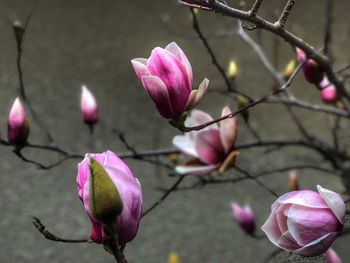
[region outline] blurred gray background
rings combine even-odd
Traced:
[[[51,131],[58,145],[72,153],[101,152],[107,149],[122,153],[126,150],[112,130],[117,129],[125,132],[128,141],[139,149],[170,148],[172,137],[179,133],[161,118],[135,76],[129,60],[135,57],[147,57],[153,48],[175,41],[182,47],[192,63],[195,88],[205,76],[211,80],[209,89],[225,89],[224,83],[192,28],[189,10],[181,6],[174,0],[131,0],[127,1],[107,0],[94,1],[80,0],[0,0],[0,124],[1,136],[6,137],[6,118],[10,107],[17,94],[18,80],[16,69],[16,47],[11,25],[16,18],[24,22],[28,15],[33,13],[24,41],[23,67],[26,90],[35,109]],[[175,192],[160,206],[142,220],[138,235],[125,251],[129,263],[141,262],[150,263],[165,262],[170,251],[177,251],[182,262],[220,263],[239,262],[259,262],[276,248],[265,239],[257,241],[246,236],[232,220],[230,205],[232,201],[251,204],[256,216],[259,228],[267,217],[274,198],[254,182],[246,180],[237,184],[208,185],[200,189]],[[0,233],[0,262],[114,262],[101,246],[90,244],[65,244],[52,242],[43,238],[32,225],[31,216],[38,216],[52,232],[66,238],[86,238],[90,232],[90,223],[77,196],[75,181],[78,160],[70,160],[50,170],[40,170],[33,165],[25,163],[15,156],[9,147],[0,146]],[[230,59],[234,59],[238,65],[237,85],[241,90],[257,96],[269,93],[274,82],[251,48],[237,38],[227,35],[237,26],[234,20],[210,13],[200,12],[198,18],[221,64],[226,67]],[[322,48],[325,7],[323,0],[297,1],[288,24],[289,29],[318,48]],[[241,167],[253,172],[302,163],[322,164],[321,157],[299,148],[289,148],[284,151],[267,154],[261,150],[242,151],[238,161]],[[263,138],[298,138],[300,134],[280,105],[263,105],[251,110],[252,126],[259,129]],[[167,171],[141,162],[126,160],[143,185],[144,207],[148,208],[162,194],[157,188],[170,186],[176,178],[169,177]],[[335,4],[332,50],[338,63],[348,61],[350,48],[348,36],[350,1],[338,0]],[[101,120],[92,137],[82,122],[79,109],[80,86],[84,83],[93,91],[99,103]],[[338,177],[304,169],[300,174],[301,187],[315,189],[316,183],[337,191],[344,191]],[[311,132],[329,141],[331,135],[327,125],[327,115],[298,110],[298,115]],[[199,107],[217,117],[225,104],[236,107],[233,99],[210,92]],[[319,93],[299,76],[290,89],[298,96],[316,103],[320,102]],[[287,172],[262,178],[265,183],[280,194],[287,190]],[[272,21],[286,1],[269,0],[262,7],[260,14]],[[57,154],[26,148],[24,155],[47,164],[57,160]],[[348,236],[338,239],[333,246],[345,263],[350,261],[348,245],[350,240]],[[279,40],[279,58],[277,62],[280,70],[294,55],[289,45]],[[262,48],[270,55],[277,39],[268,33],[261,33]],[[29,142],[43,144],[47,143],[46,138],[33,121]],[[252,136],[239,118],[239,143],[253,141]],[[184,185],[195,182],[193,178],[186,178]],[[348,141],[349,134],[341,134],[343,141]],[[229,171],[226,176],[236,176],[235,172]],[[251,37],[257,38],[257,32],[250,32]],[[238,1],[228,1],[234,6]]]

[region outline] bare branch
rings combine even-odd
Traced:
[[[275,24],[277,27],[284,28],[285,24],[290,13],[295,3],[295,0],[288,0],[288,1],[285,7],[278,20]]]
[[[252,7],[249,12],[249,15],[252,17],[256,16],[257,13],[263,1],[264,0],[255,0],[255,1]]]
[[[87,243],[92,242],[88,239],[69,239],[61,238],[53,234],[49,231],[46,228],[42,223],[37,217],[33,217],[33,224],[35,227],[46,239],[57,242],[70,243]]]

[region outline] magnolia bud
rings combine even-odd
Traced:
[[[298,180],[297,173],[295,170],[293,170],[289,172],[288,189],[288,191],[294,191],[299,190]]]
[[[171,252],[168,257],[168,259],[167,263],[179,263],[179,258],[176,252]]]
[[[317,63],[317,62],[312,59],[308,59],[305,54],[303,50],[302,50],[298,48],[296,50],[297,54],[297,58],[299,63],[305,61],[305,62],[302,69],[306,80],[311,83],[315,84],[319,84],[322,81],[324,73],[320,67]]]
[[[8,139],[9,143],[19,145],[25,144],[29,135],[29,123],[26,117],[25,111],[23,106],[19,98],[18,99],[17,97],[12,106],[8,116]]]
[[[96,100],[94,96],[91,92],[87,87],[83,85],[82,87],[81,98],[81,110],[83,118],[83,121],[87,124],[91,125],[97,123],[98,119],[98,108]]]
[[[326,253],[326,255],[327,263],[342,263],[342,260],[340,258],[332,248],[329,248]]]
[[[236,203],[231,204],[232,210],[232,214],[234,219],[246,233],[251,234],[253,234],[255,230],[255,220],[254,215],[250,207],[250,206],[241,207]]]
[[[337,98],[337,89],[328,79],[326,75],[321,82],[319,84],[322,90],[321,91],[321,97],[324,102],[334,102]]]
[[[236,77],[237,73],[237,67],[236,63],[232,60],[231,60],[228,67],[227,73],[227,77],[231,79],[234,79]]]
[[[94,158],[90,157],[90,162],[89,166],[90,174],[90,208],[92,216],[98,221],[105,225],[109,226],[112,224],[114,225],[117,218],[121,213],[123,209],[123,203],[121,199],[117,188],[111,179],[106,171]]]
[[[283,77],[286,81],[291,77],[293,73],[296,68],[296,62],[294,59],[290,61],[286,66],[283,73]]]

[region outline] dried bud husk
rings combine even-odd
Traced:
[[[288,189],[288,191],[295,191],[299,190],[299,187],[297,174],[295,170],[293,170],[289,172]]]
[[[234,166],[236,159],[239,154],[239,151],[231,151],[227,156],[218,169],[218,173],[221,175],[223,175],[225,171],[229,168]]]
[[[91,157],[89,166],[90,172],[90,209],[93,217],[98,221],[107,226],[113,227],[115,223],[117,218],[121,213],[123,209],[123,204],[117,188],[112,181],[109,176],[105,169],[95,159]]]

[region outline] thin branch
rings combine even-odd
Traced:
[[[283,86],[276,90],[270,95],[265,96],[248,104],[245,106],[230,114],[228,114],[212,121],[199,125],[191,127],[185,127],[184,131],[186,132],[193,131],[197,131],[205,128],[213,124],[229,118],[232,118],[238,114],[261,103],[264,102],[271,97],[272,97],[286,90],[291,84],[293,80],[301,68],[304,63],[304,62],[299,64],[291,76],[288,80]]]
[[[145,216],[159,205],[173,192],[176,190],[176,189],[180,184],[186,176],[187,175],[181,175],[175,183],[166,191],[165,192],[158,201],[157,201],[150,207],[142,213],[142,217],[144,217]]]
[[[257,13],[263,1],[264,0],[255,0],[255,1],[252,7],[249,12],[250,16],[254,17],[254,15],[255,17]]]
[[[225,72],[223,68],[222,68],[217,60],[215,55],[213,51],[205,37],[202,32],[199,25],[197,17],[192,7],[190,10],[192,15],[193,27],[198,36],[207,50],[212,60],[212,62],[215,66],[221,75],[225,82],[228,91],[231,92],[241,95],[248,99],[251,102],[251,98],[247,95],[243,93],[238,91],[232,87],[231,83],[227,77]]]
[[[88,239],[68,239],[59,237],[55,235],[46,229],[46,228],[42,223],[37,217],[33,217],[33,224],[38,231],[47,239],[52,241],[66,243],[88,243],[92,242]]]
[[[325,72],[329,80],[336,86],[339,91],[340,95],[344,96],[349,102],[350,96],[345,87],[341,79],[337,76],[333,70],[329,61],[328,57],[319,52],[312,46],[298,37],[294,35],[290,32],[258,16],[252,17],[248,14],[250,13],[229,6],[220,2],[216,1],[194,0],[182,0],[181,2],[187,5],[194,5],[199,6],[204,9],[210,11],[214,11],[223,15],[231,17],[240,19],[251,23],[258,27],[266,30],[280,37],[289,43],[294,47],[298,47],[304,51],[308,57],[314,59],[320,66]]]
[[[331,55],[330,44],[331,46],[332,34],[332,26],[333,20],[332,16],[333,10],[333,0],[325,0],[325,10],[326,16],[325,26],[324,45],[324,49],[323,51],[325,55],[329,56]]]
[[[277,27],[284,28],[285,24],[290,13],[295,3],[295,0],[288,0],[288,1],[285,7],[278,20],[275,24]]]

